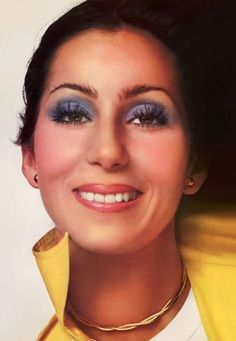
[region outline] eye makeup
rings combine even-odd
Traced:
[[[69,97],[61,99],[55,103],[55,105],[50,108],[47,114],[49,119],[57,123],[66,124],[72,124],[76,125],[91,122],[95,115],[91,106],[86,100],[75,97]]]
[[[128,112],[126,116],[126,122],[130,124],[133,124],[140,127],[148,128],[152,128],[166,126],[170,124],[172,120],[172,116],[163,104],[158,102],[148,102],[146,103],[141,103],[131,108]]]
[[[75,125],[79,125],[90,122],[94,120],[97,114],[92,104],[86,100],[82,98],[74,97],[67,97],[59,100],[49,109],[48,114],[49,119],[55,122],[60,124]],[[133,104],[125,111],[124,116],[124,121],[128,124],[137,126],[143,128],[158,128],[162,127],[167,126],[173,121],[173,116],[163,103],[151,101],[140,101],[140,102]]]

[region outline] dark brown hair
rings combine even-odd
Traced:
[[[202,157],[208,156],[211,145],[216,143],[215,137],[219,138],[219,132],[216,127],[221,125],[219,118],[219,111],[225,101],[225,89],[219,87],[219,82],[229,75],[227,71],[228,64],[221,73],[218,67],[227,58],[225,38],[231,31],[229,24],[225,26],[228,18],[224,18],[225,2],[229,6],[230,1],[173,1],[167,0],[163,1],[153,0],[88,0],[73,8],[49,26],[44,35],[28,66],[24,84],[24,92],[25,110],[20,116],[22,124],[19,129],[16,144],[23,146],[32,144],[32,139],[38,115],[39,104],[47,78],[52,60],[57,50],[63,43],[84,30],[93,29],[101,29],[109,31],[118,30],[125,26],[129,26],[143,30],[160,40],[176,55],[177,67],[181,76],[181,88],[188,115],[188,123],[192,141],[195,148]],[[210,129],[213,116],[212,111],[214,111],[214,129]],[[226,83],[224,88],[230,85]],[[219,96],[220,91],[221,101]]]

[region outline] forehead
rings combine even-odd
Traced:
[[[125,28],[114,32],[111,32],[93,29],[85,31],[75,36],[59,47],[52,62],[46,88],[49,91],[60,84],[68,82],[73,83],[85,83],[97,89],[98,92],[118,92],[120,88],[131,86],[135,84],[153,84],[161,86],[171,93],[175,97],[179,97],[177,74],[174,57],[168,48],[158,40],[154,38],[147,33],[129,28]]]

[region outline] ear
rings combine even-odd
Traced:
[[[195,157],[191,162],[191,163],[188,167],[184,185],[183,189],[183,193],[187,195],[192,195],[198,192],[205,180],[207,176],[207,173],[208,169],[207,165],[203,163],[201,159],[197,157]]]
[[[35,158],[34,153],[31,147],[29,146],[23,146],[21,150],[22,150],[22,171],[24,175],[28,181],[31,186],[35,188],[38,188],[38,186],[34,179],[35,175],[37,174],[37,170]]]

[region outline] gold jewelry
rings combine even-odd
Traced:
[[[119,326],[113,326],[109,327],[105,326],[99,326],[95,324],[83,317],[78,315],[78,314],[73,306],[69,300],[67,306],[69,312],[74,320],[78,321],[87,326],[90,327],[103,331],[107,332],[114,331],[126,331],[130,330],[135,329],[141,326],[145,326],[150,324],[154,322],[157,318],[163,315],[173,307],[183,292],[186,286],[187,280],[186,270],[183,264],[183,270],[182,275],[181,286],[176,295],[169,300],[168,301],[163,307],[161,310],[151,315],[144,319],[139,322],[126,324]]]
[[[37,185],[38,181],[38,176],[39,175],[35,174],[33,180],[34,178],[34,181]]]
[[[186,178],[186,184],[188,187],[192,187],[196,184],[195,183],[192,177],[190,177],[190,176]]]

